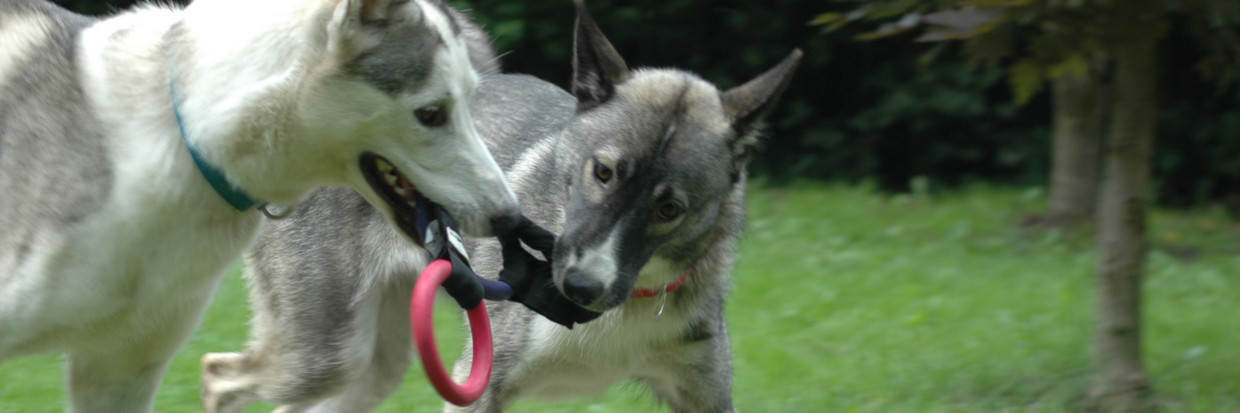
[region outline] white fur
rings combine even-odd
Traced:
[[[621,306],[605,313],[598,319],[569,330],[542,317],[534,317],[528,327],[531,334],[528,353],[511,372],[512,377],[530,376],[530,382],[538,385],[526,389],[525,395],[550,400],[556,400],[603,392],[616,383],[635,376],[647,377],[653,380],[676,381],[662,361],[669,347],[664,344],[680,339],[688,329],[688,322],[671,306],[667,306],[661,319],[656,323],[655,318],[659,303],[657,298],[631,299]],[[655,256],[642,270],[639,284],[681,276],[682,272],[674,268],[666,261]],[[655,281],[662,287],[666,282]]]
[[[183,12],[147,6],[89,27],[79,39],[79,61],[85,93],[100,118],[113,177],[112,193],[96,211],[68,228],[36,229],[27,260],[0,292],[0,359],[38,352],[69,353],[69,384],[74,411],[148,412],[166,366],[196,325],[224,272],[260,230],[261,214],[235,211],[203,179],[185,148],[172,112],[167,76],[174,74],[188,138],[237,185],[258,198],[292,205],[315,186],[348,184],[391,217],[393,213],[363,179],[357,162],[361,152],[370,151],[387,158],[423,190],[478,231],[486,231],[488,218],[516,209],[515,198],[477,136],[465,104],[476,80],[462,42],[454,38],[434,6],[422,8],[450,45],[436,54],[429,87],[393,100],[362,83],[333,77],[358,35],[350,25],[360,0],[198,0]],[[449,127],[430,130],[416,123],[410,112],[420,104],[458,101]],[[36,19],[7,22],[0,32],[3,47],[29,47],[46,24]],[[160,45],[163,35],[178,21],[185,25],[190,44],[172,42],[176,56],[166,63]],[[8,70],[9,60],[0,61],[0,76]]]
[[[604,291],[610,291],[619,274],[618,267],[619,250],[616,245],[621,227],[613,228],[606,241],[599,245],[583,251],[579,260],[576,254],[568,254],[566,258],[566,267],[590,272],[594,278],[604,283]],[[678,268],[675,264],[660,257],[656,256],[651,258],[641,270],[635,283],[634,289],[652,289],[657,290],[676,281],[683,275],[685,270]]]
[[[206,157],[223,166],[230,181],[261,199],[292,205],[314,188],[327,185],[352,186],[390,217],[392,212],[363,179],[355,158],[364,151],[379,153],[410,179],[419,190],[449,209],[467,232],[484,236],[490,229],[482,216],[491,216],[496,209],[515,208],[515,196],[503,181],[503,175],[486,150],[473,125],[466,103],[477,83],[477,74],[472,70],[464,41],[452,35],[446,19],[435,7],[422,7],[422,15],[448,44],[434,55],[433,70],[443,75],[430,77],[415,95],[405,94],[394,100],[360,81],[325,81],[321,78],[339,69],[342,60],[351,57],[349,49],[367,41],[359,28],[347,21],[357,0],[306,10],[305,2],[286,0],[255,2],[247,0],[218,0],[214,2],[195,2],[185,12],[208,17],[185,19],[190,33],[203,32],[199,39],[240,26],[253,28],[236,30],[223,40],[195,44],[195,66],[232,74],[223,79],[178,73],[188,89],[210,91],[182,96],[182,108],[189,113],[214,113],[235,128],[224,128],[216,123],[185,119],[187,132]],[[326,33],[287,24],[263,24],[244,20],[263,13],[251,13],[240,22],[228,21],[229,29],[215,27],[214,13],[231,14],[260,3],[264,13],[330,20]],[[451,127],[426,129],[413,118],[412,110],[441,101],[452,106]],[[243,58],[281,44],[299,52],[272,53],[267,63],[246,65]],[[328,47],[304,43],[317,37],[327,37]],[[215,139],[220,135],[242,135],[228,139]],[[246,128],[253,124],[264,125],[262,129]],[[292,181],[300,185],[274,184]]]
[[[588,272],[587,278],[599,281],[604,284],[603,291],[609,291],[616,280],[619,271],[617,257],[619,253],[617,241],[619,240],[623,226],[616,224],[603,242],[587,249],[583,249],[580,253],[580,259],[577,254],[568,254],[565,263],[565,267]]]
[[[514,182],[524,182],[530,179],[529,177],[539,166],[540,160],[544,159],[556,149],[556,139],[543,139],[534,143],[534,146],[524,152],[520,159],[518,159],[510,169],[507,175],[508,179]],[[553,228],[554,231],[559,232],[561,228]]]
[[[5,84],[8,73],[26,57],[32,48],[47,37],[46,32],[49,26],[47,19],[40,15],[20,16],[22,17],[13,16],[6,20],[5,24],[0,26],[0,45],[7,49],[4,53],[0,53],[0,84]]]
[[[688,270],[678,267],[672,262],[657,256],[653,256],[642,269],[635,283],[635,289],[658,289],[663,288],[668,284],[675,282]]]
[[[569,330],[540,317],[535,317],[529,327],[531,333],[529,357],[523,357],[510,374],[514,377],[529,377],[529,382],[538,384],[528,388],[525,394],[513,398],[518,399],[526,395],[543,399],[554,400],[601,393],[616,383],[632,377],[643,377],[655,381],[677,381],[665,359],[678,348],[667,344],[680,339],[688,330],[690,324],[669,305],[660,320],[654,322],[659,303],[656,298],[630,300],[620,307],[607,312],[598,319]]]

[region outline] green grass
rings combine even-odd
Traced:
[[[1021,228],[1016,223],[1045,204],[1039,191],[978,187],[933,197],[885,196],[863,187],[803,184],[784,189],[751,190],[749,229],[743,245],[728,311],[734,349],[735,403],[742,412],[1066,412],[1088,382],[1093,293],[1092,272],[1094,257],[1088,228],[1062,233]],[[1240,412],[1240,225],[1229,222],[1220,210],[1181,212],[1155,211],[1150,220],[1151,251],[1147,259],[1145,361],[1156,390],[1168,412]],[[243,284],[234,273],[227,278],[201,327],[177,358],[157,399],[158,412],[198,411],[198,358],[207,351],[236,351],[243,345],[248,315]],[[17,359],[0,367],[0,412],[52,412],[64,409],[59,357]],[[622,385],[600,396],[560,403],[521,401],[511,412],[621,412],[658,410],[640,388]],[[440,412],[441,403],[415,364],[401,390],[382,407],[383,412]],[[440,307],[441,345],[451,352],[464,337],[446,307]],[[270,410],[270,406],[255,406],[253,412]]]

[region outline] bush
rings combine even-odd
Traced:
[[[855,42],[847,29],[827,35],[806,22],[822,12],[845,10],[854,6],[822,0],[589,0],[591,12],[630,66],[672,66],[691,70],[724,88],[735,86],[768,69],[798,46],[806,53],[793,84],[771,119],[764,151],[755,159],[753,170],[775,184],[797,178],[856,181],[874,177],[884,190],[906,191],[911,178],[924,175],[939,185],[983,181],[1028,185],[1045,183],[1049,153],[1049,104],[1045,93],[1020,108],[1013,105],[1000,68],[970,68],[949,45],[930,65],[918,61],[931,46],[911,42],[909,35],[870,42]],[[1234,88],[1223,90],[1200,81],[1191,64],[1203,56],[1184,21],[1178,21],[1164,48],[1164,100],[1155,171],[1160,202],[1173,205],[1191,205],[1233,195],[1240,203],[1240,162],[1233,155],[1240,152],[1240,97]],[[574,9],[570,1],[452,0],[453,6],[471,11],[494,37],[506,71],[531,74],[566,87],[571,73],[571,49]],[[103,13],[127,7],[134,1],[57,0],[62,4],[87,13]]]

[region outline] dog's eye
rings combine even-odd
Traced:
[[[443,107],[439,105],[433,105],[421,108],[414,111],[415,116],[422,125],[429,127],[438,127],[442,126],[447,122],[448,116],[447,110]]]
[[[610,168],[596,161],[594,171],[597,179],[602,183],[606,183],[612,178],[613,172]]]
[[[683,208],[679,203],[672,201],[674,202],[666,202],[660,205],[655,211],[657,219],[664,222],[671,221],[679,217],[683,212]]]

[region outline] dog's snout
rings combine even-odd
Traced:
[[[493,234],[498,235],[506,234],[515,229],[522,220],[521,214],[519,208],[510,208],[501,213],[490,218],[490,223]]]
[[[581,306],[588,306],[598,301],[601,297],[604,291],[604,286],[602,282],[586,275],[579,271],[570,268],[565,276],[563,288],[563,292],[567,298]]]

